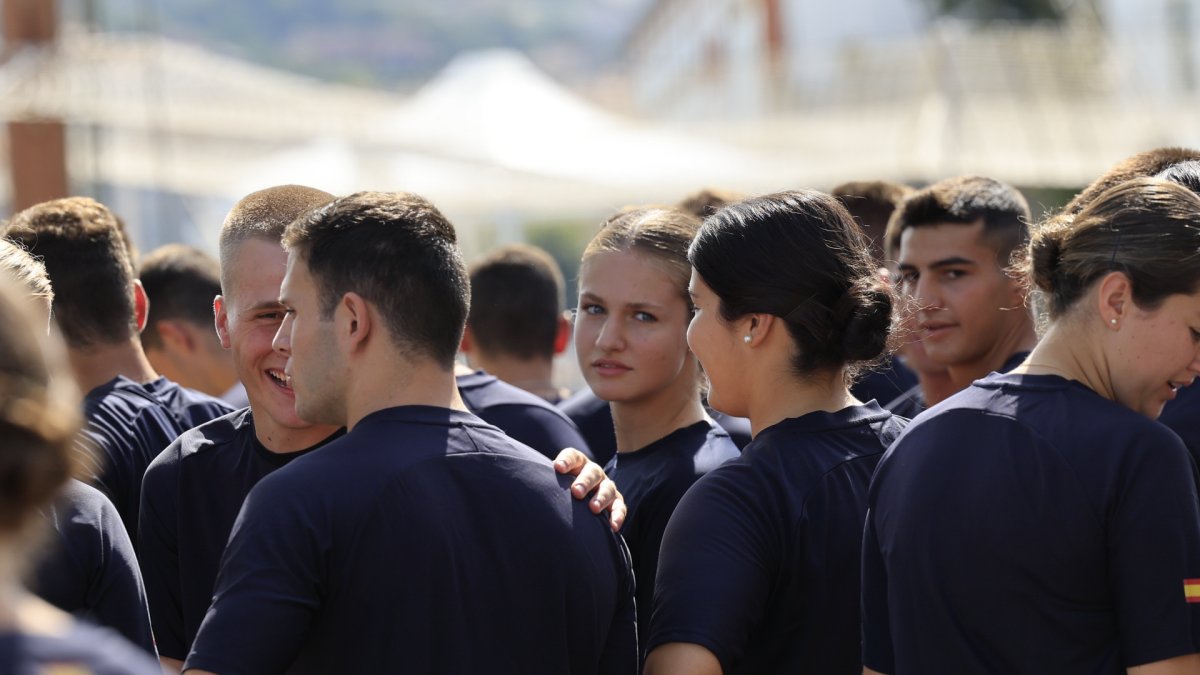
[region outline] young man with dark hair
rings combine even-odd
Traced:
[[[1200,150],[1178,147],[1164,147],[1141,152],[1118,162],[1098,177],[1076,196],[1062,209],[1062,213],[1077,214],[1110,188],[1134,178],[1154,176],[1182,162],[1200,160]]]
[[[275,342],[293,386],[298,416],[332,426],[347,426],[347,434],[262,480],[247,498],[225,552],[214,598],[186,667],[218,672],[277,672],[287,668],[315,672],[380,672],[401,667],[424,673],[460,673],[496,669],[521,673],[634,672],[637,657],[632,608],[632,579],[626,550],[604,522],[571,497],[547,460],[465,411],[452,368],[468,310],[469,286],[452,227],[431,204],[411,194],[361,193],[337,200],[290,225],[284,239],[290,253],[280,299],[287,311]]]
[[[84,396],[85,427],[76,445],[86,477],[115,504],[132,541],[136,541],[138,504],[143,473],[152,459],[185,430],[230,411],[230,407],[219,400],[182,387],[157,374],[146,357],[137,335],[146,322],[149,304],[141,284],[134,279],[124,239],[110,210],[90,198],[74,197],[41,203],[12,216],[4,234],[43,260],[55,291],[54,314],[67,346],[70,366]]]
[[[552,384],[553,358],[566,349],[571,330],[564,314],[564,280],[559,266],[545,250],[526,244],[513,244],[496,249],[470,268],[472,300],[461,348],[471,365],[553,403],[565,398],[566,392]]]
[[[1025,303],[1025,288],[1019,279],[1008,271],[1012,254],[1027,240],[1030,211],[1024,198],[1015,188],[989,178],[959,177],[940,181],[909,196],[894,212],[888,228],[899,235],[898,277],[901,289],[915,305],[915,327],[929,360],[945,366],[955,392],[991,371],[1007,371],[1019,364],[1038,341],[1032,317]],[[916,388],[887,406],[895,413],[912,418],[927,406],[920,390]]]
[[[223,349],[213,329],[213,301],[220,293],[220,263],[197,248],[180,244],[167,244],[147,254],[141,262],[138,276],[152,305],[147,324],[141,335],[142,345],[152,366],[166,377],[182,385],[222,399],[235,407],[244,407],[247,403],[230,354]]]

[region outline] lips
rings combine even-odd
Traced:
[[[291,383],[291,379],[284,371],[276,369],[267,369],[265,372],[268,377],[276,386],[289,392],[292,390]]]
[[[609,377],[618,376],[633,369],[618,361],[602,359],[592,362],[591,366],[594,371],[600,375]]]
[[[919,325],[923,338],[928,339],[943,334],[950,329],[955,327],[955,324],[942,322],[924,322]]]

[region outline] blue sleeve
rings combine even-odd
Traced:
[[[618,569],[621,573],[619,599],[605,646],[601,658],[600,666],[597,672],[601,675],[626,675],[640,672],[639,639],[637,624],[637,610],[634,597],[635,584],[629,551],[623,539],[618,535],[613,534],[618,557]]]
[[[698,644],[713,653],[728,673],[743,656],[751,630],[765,612],[780,553],[774,524],[754,498],[729,477],[737,478],[728,465],[701,478],[683,497],[670,519],[662,538],[647,653],[662,644],[677,642]]]
[[[894,655],[888,610],[887,579],[874,523],[874,511],[870,510],[867,515],[863,541],[862,562],[862,608],[863,658],[864,666],[881,673],[894,673]]]
[[[115,628],[130,640],[152,654],[156,654],[147,597],[133,545],[115,508],[107,499],[97,495],[101,504],[100,551],[101,566],[95,582],[89,590],[89,602],[96,618],[101,624]]]
[[[1200,651],[1200,596],[1190,600],[1184,589],[1189,580],[1197,582],[1192,587],[1200,594],[1200,502],[1197,495],[1195,469],[1184,446],[1175,435],[1164,430],[1162,434],[1147,438],[1138,452],[1132,453],[1133,462],[1123,468],[1124,483],[1114,497],[1108,522],[1109,570],[1110,587],[1117,612],[1122,655],[1127,668]]]
[[[569,447],[576,448],[592,459],[592,455],[586,442],[573,422],[555,409],[526,405],[499,405],[476,412],[480,418],[502,430],[509,437],[527,445],[550,459],[554,459],[562,449]]]
[[[138,554],[149,601],[150,612],[159,655],[181,660],[187,657],[188,649],[183,622],[183,608],[178,547],[178,442],[168,448],[148,469],[143,479],[138,537]]]
[[[202,624],[185,666],[229,675],[283,672],[296,658],[312,625],[325,587],[322,564],[329,547],[316,530],[320,525],[304,511],[304,496],[275,474],[268,477],[251,491],[234,525],[217,578],[213,602]]]

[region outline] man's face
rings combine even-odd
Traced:
[[[266,422],[290,429],[305,429],[313,426],[296,415],[294,393],[284,374],[286,358],[273,350],[272,341],[284,317],[284,307],[279,301],[280,286],[286,270],[287,254],[279,243],[263,239],[251,238],[241,243],[232,259],[224,261],[228,288],[217,304],[217,329],[223,345],[232,351],[238,376],[245,388],[256,419],[259,424]]]
[[[342,426],[346,424],[345,391],[346,373],[335,336],[333,317],[322,319],[317,287],[303,259],[294,252],[288,255],[287,270],[279,290],[279,300],[285,308],[285,315],[272,344],[276,353],[286,358],[285,372],[295,394],[296,414],[304,419],[319,423]]]
[[[1002,340],[1013,333],[1027,318],[1020,283],[1005,273],[996,250],[983,236],[983,225],[982,221],[969,225],[950,223],[907,228],[902,234],[899,257],[899,274],[901,291],[911,296],[916,306],[915,322],[917,333],[931,361],[951,368],[968,366],[989,358]]]

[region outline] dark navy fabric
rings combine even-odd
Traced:
[[[928,407],[919,384],[912,387],[899,396],[889,401],[885,407],[896,415],[909,419],[913,419],[919,414],[925,411]],[[1020,365],[1030,354],[1026,351],[1020,351],[1010,356],[1004,363],[997,372],[1006,373]]]
[[[575,424],[586,440],[596,462],[605,465],[616,453],[616,441],[611,412],[608,402],[598,398],[590,389],[583,388],[561,403],[559,407]],[[749,420],[739,417],[733,417],[706,407],[707,414],[729,433],[730,437],[739,449],[745,447],[752,439]]]
[[[439,408],[406,405],[369,414],[344,436],[263,479],[249,494],[226,549],[213,600],[186,665],[225,674],[369,672],[574,674],[579,673],[636,673],[637,661],[632,574],[625,546],[606,521],[569,494],[570,477],[557,475],[549,460],[471,414]]]
[[[881,404],[893,400],[902,395],[918,383],[916,375],[897,358],[889,356],[883,364],[863,374],[851,388],[851,393],[859,400],[864,402],[874,400]]]
[[[132,541],[136,541],[137,522],[142,477],[149,463],[184,431],[232,411],[229,405],[220,400],[180,386],[163,377],[143,385],[122,376],[90,391],[83,400],[85,427],[76,445],[87,479],[111,500],[121,517]]]
[[[234,523],[247,494],[265,476],[315,448],[288,453],[273,453],[257,440],[251,409],[246,407],[185,432],[150,464],[144,477],[138,552],[149,596],[151,613],[160,655],[184,660],[211,602],[220,561]],[[342,436],[341,430],[330,438]]]
[[[468,409],[483,420],[499,428],[512,438],[531,447],[550,459],[554,459],[562,449],[570,447],[578,449],[590,458],[593,456],[584,437],[568,417],[548,402],[524,390],[502,381],[483,371],[477,371],[471,374],[456,377],[459,392]]]
[[[72,479],[63,489],[58,498],[42,512],[54,529],[54,535],[34,572],[30,589],[45,600],[61,609],[118,631],[127,639],[151,654],[155,654],[146,594],[132,543],[114,506],[99,490]]]
[[[636,579],[639,635],[646,635],[649,628],[660,545],[668,521],[683,495],[700,477],[724,463],[739,456],[740,452],[724,429],[712,422],[706,420],[677,430],[639,450],[615,455],[605,468],[605,473],[617,484],[625,499],[628,511],[621,533],[629,547]]]
[[[1129,667],[1200,651],[1200,605],[1186,601],[1184,580],[1200,578],[1200,515],[1193,464],[1178,437],[1164,426],[1106,399],[1080,383],[1049,375],[991,374],[919,416],[885,455],[872,482],[863,556],[864,661],[867,666],[885,673],[1122,673]]]
[[[1179,390],[1175,399],[1166,403],[1158,421],[1174,431],[1182,440],[1196,463],[1200,467],[1200,387],[1198,383]]]
[[[127,642],[114,632],[76,621],[60,635],[0,632],[0,673],[18,675],[161,675],[162,671],[157,660]]]
[[[700,478],[682,499],[671,518],[662,542],[648,649],[675,641],[705,646],[720,661],[724,673],[861,673],[859,603],[859,558],[870,476],[885,448],[897,436],[905,423],[873,402],[835,412],[816,412],[780,422],[760,432],[738,457]]]

